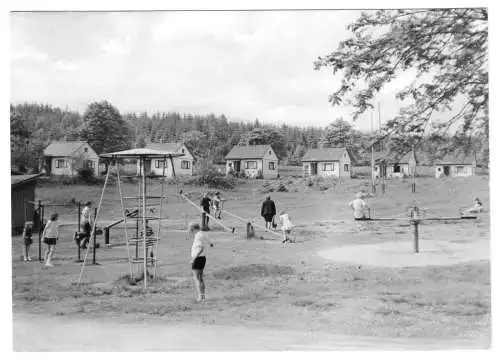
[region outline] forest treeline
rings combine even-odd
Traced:
[[[106,101],[91,103],[83,114],[75,111],[41,103],[10,104],[11,156],[12,168],[22,171],[37,171],[45,147],[52,141],[72,141],[87,140],[97,153],[116,151],[134,147],[143,147],[150,142],[184,142],[194,153],[198,168],[202,168],[212,163],[222,163],[226,155],[234,145],[271,144],[280,158],[282,165],[299,165],[302,157],[309,148],[344,146],[350,148],[359,165],[368,162],[372,143],[380,136],[375,133],[358,131],[349,121],[339,118],[324,127],[302,127],[283,124],[262,123],[257,119],[253,121],[231,121],[223,114],[196,114],[172,112],[142,113],[120,113],[118,109]],[[394,135],[376,144],[377,151],[386,151],[395,158],[411,150],[414,145],[428,163],[448,152],[450,148],[468,153],[474,150],[478,153],[478,161],[487,167],[489,148],[478,140],[461,139],[459,135],[428,135],[416,137],[411,135]]]

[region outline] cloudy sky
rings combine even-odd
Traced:
[[[315,71],[312,64],[315,59],[335,49],[339,42],[349,35],[345,27],[359,16],[360,11],[194,12],[76,13],[11,13],[11,102],[37,101],[83,111],[89,102],[107,99],[123,112],[166,112],[170,111],[225,114],[231,120],[253,120],[257,118],[264,122],[284,122],[296,125],[326,125],[337,117],[342,116],[350,120],[351,110],[341,107],[332,107],[327,100],[328,94],[338,85],[339,78],[329,70]],[[394,115],[400,106],[394,99],[394,92],[403,87],[410,78],[404,77],[385,88],[380,98],[383,119]],[[366,114],[356,124],[361,129],[370,129],[370,115]]]

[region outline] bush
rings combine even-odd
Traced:
[[[237,181],[234,177],[226,176],[214,169],[204,169],[197,175],[191,179],[185,181],[185,184],[190,184],[198,186],[208,186],[209,188],[220,189],[233,189],[237,183]]]

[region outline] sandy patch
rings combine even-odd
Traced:
[[[469,261],[486,260],[490,260],[490,241],[486,239],[470,243],[458,243],[451,241],[438,241],[427,239],[419,240],[419,253],[414,253],[413,248],[412,241],[407,241],[389,242],[377,244],[351,246],[347,246],[320,251],[318,254],[323,258],[338,262],[363,265],[367,265],[383,267],[404,267],[421,266],[444,265],[451,265]]]

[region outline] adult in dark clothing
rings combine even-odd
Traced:
[[[208,226],[210,211],[211,200],[208,196],[208,192],[203,195],[203,197],[200,204],[205,213],[205,219],[203,224],[208,228]]]
[[[272,201],[270,196],[267,196],[265,201],[263,202],[261,210],[261,215],[264,219],[265,221],[266,230],[267,232],[270,226],[272,228],[273,219],[276,214],[276,209],[274,201],[273,200]]]

